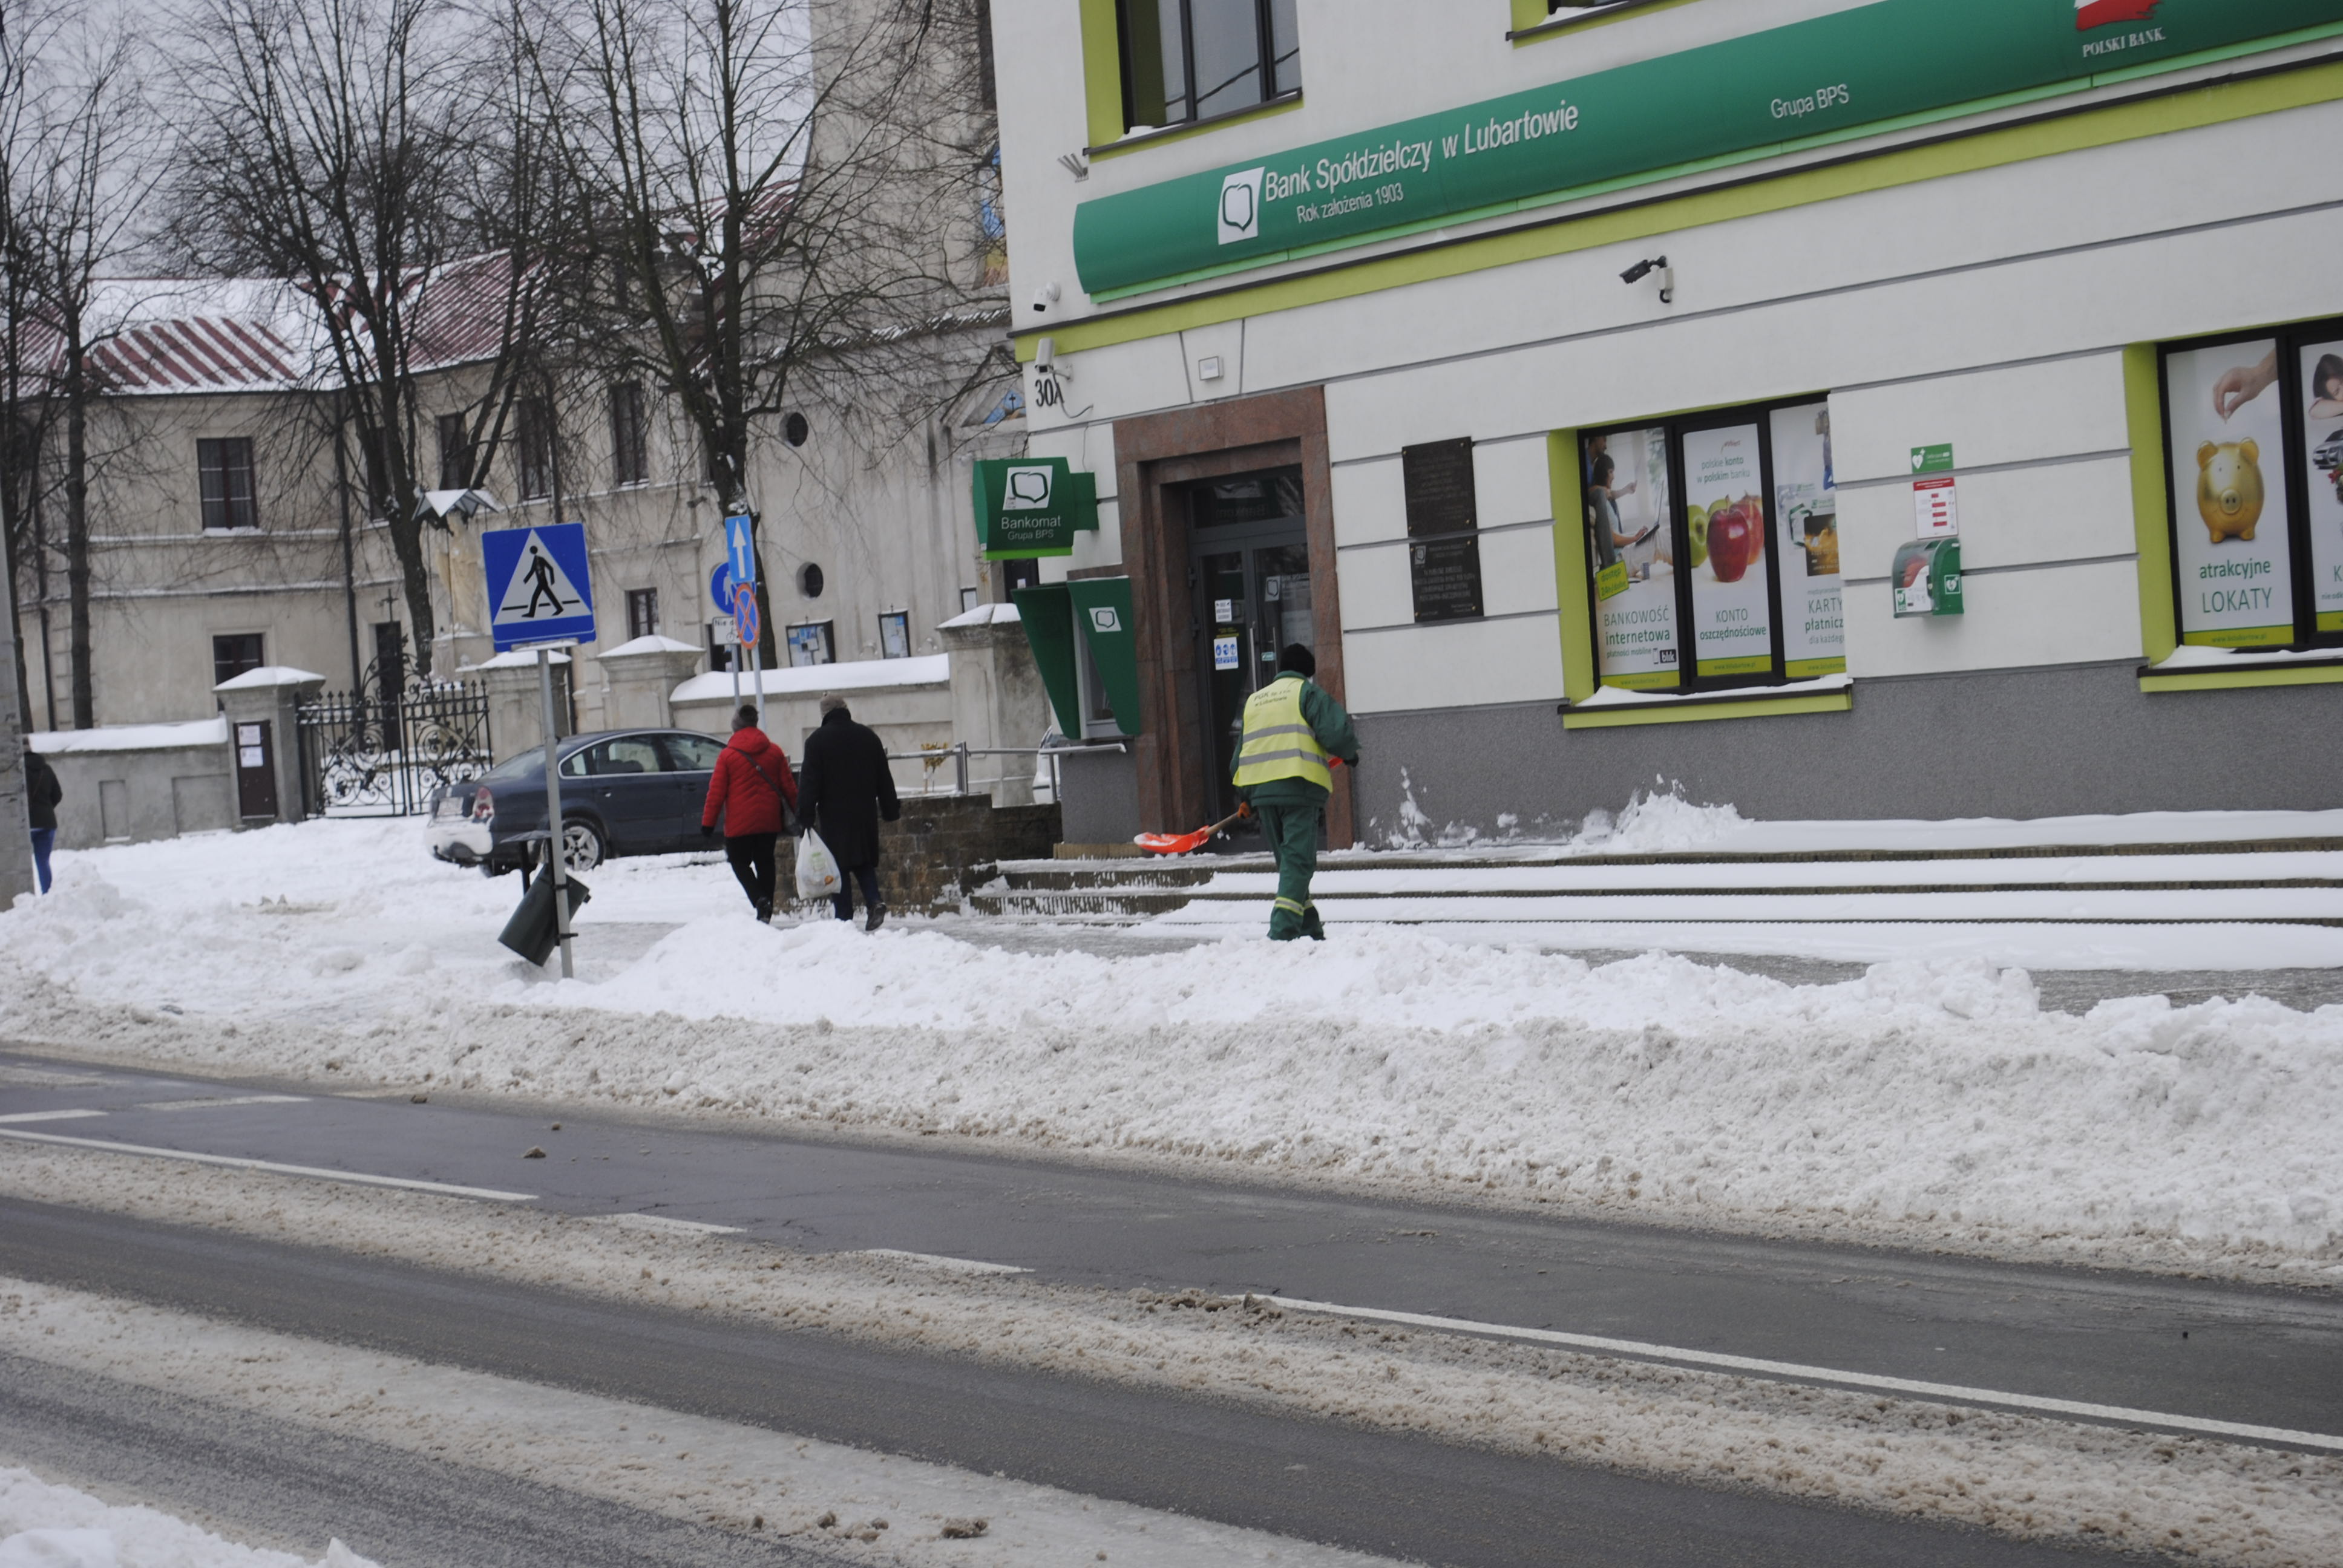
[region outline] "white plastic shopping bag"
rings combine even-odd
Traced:
[[[816,832],[809,826],[803,832],[797,848],[796,863],[797,891],[800,900],[833,897],[840,888],[840,876],[833,856]]]

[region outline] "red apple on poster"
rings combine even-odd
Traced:
[[[1756,514],[1754,498],[1746,498],[1709,512],[1708,535],[1709,558],[1717,581],[1729,584],[1739,581],[1758,554],[1762,540],[1762,525]]]

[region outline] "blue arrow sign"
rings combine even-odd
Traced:
[[[717,566],[709,576],[709,592],[719,613],[730,614],[732,607],[732,583],[729,561]]]
[[[488,531],[480,535],[494,646],[498,652],[556,642],[595,641],[596,625],[584,524],[569,523]]]
[[[752,518],[747,514],[735,514],[726,518],[728,568],[731,581],[735,586],[752,585],[756,582],[755,554],[752,535]]]

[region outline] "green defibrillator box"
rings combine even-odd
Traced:
[[[1957,537],[1919,539],[1901,545],[1894,558],[1891,579],[1895,617],[1962,615],[1963,609],[1960,542]]]

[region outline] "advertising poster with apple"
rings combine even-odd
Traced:
[[[2181,639],[2184,643],[2238,647],[2284,646],[2295,639],[2292,568],[2283,459],[2283,408],[2278,382],[2278,344],[2271,338],[2169,352],[2165,356]]]
[[[2306,449],[2316,628],[2324,633],[2343,632],[2343,340],[2304,346],[2299,350],[2300,386],[2305,407],[2303,429]]]
[[[1786,676],[1793,679],[1841,672],[1845,668],[1843,602],[1835,482],[1827,402],[1773,410],[1770,417]]]
[[[1773,630],[1764,557],[1768,528],[1759,454],[1759,429],[1752,423],[1688,432],[1683,436],[1694,660],[1697,674],[1703,678],[1771,672]]]
[[[1631,689],[1663,689],[1681,684],[1666,438],[1664,429],[1651,428],[1590,436],[1583,442],[1583,486],[1599,635],[1599,669],[1601,684]]]

